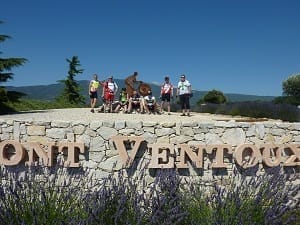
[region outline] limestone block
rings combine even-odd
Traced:
[[[156,129],[155,130],[155,134],[159,137],[163,136],[167,136],[171,134],[174,134],[175,132],[175,130],[171,128],[158,128]]]
[[[97,136],[99,137],[92,138],[90,142],[90,151],[99,151],[99,147],[104,146],[105,142],[105,141],[101,136]]]
[[[143,127],[153,127],[157,125],[157,122],[155,121],[144,121],[143,123]]]
[[[106,140],[110,139],[111,137],[117,135],[118,133],[118,131],[116,129],[108,127],[103,127],[105,126],[101,127],[97,130],[98,135],[99,134]]]
[[[113,171],[117,171],[121,169],[122,167],[122,163],[120,158],[119,155],[106,159],[107,160],[103,161],[99,164],[99,168],[105,171],[109,171],[107,172]]]
[[[34,125],[32,126],[28,126],[27,129],[27,134],[30,136],[43,136],[47,133],[46,132],[45,126]]]
[[[214,125],[216,126],[214,127],[232,128],[237,127],[237,123],[236,123],[233,121],[227,121],[229,122],[223,121],[216,121]]]
[[[293,137],[290,133],[289,135],[284,135],[281,139],[281,143],[284,144],[288,143],[292,141]]]
[[[113,128],[115,126],[115,122],[112,120],[110,121],[103,121],[103,125],[104,127],[108,127]]]
[[[162,136],[157,138],[157,143],[170,143],[170,138],[167,136]]]
[[[256,124],[255,127],[256,133],[257,133],[259,138],[262,139],[264,138],[266,131],[264,124]]]
[[[245,133],[242,128],[235,128],[231,129],[227,129],[224,133],[222,137],[223,142],[227,144],[229,144],[235,146],[241,144],[243,144],[245,141],[246,136]]]
[[[256,126],[255,125],[251,125],[247,131],[246,130],[246,135],[247,137],[251,137],[256,135]]]
[[[74,133],[67,133],[67,141],[70,142],[75,142],[75,137]]]
[[[75,125],[73,128],[74,135],[75,134],[79,134],[79,135],[84,133],[84,132],[86,128],[84,125],[80,124],[79,125]]]
[[[184,127],[181,129],[181,133],[182,135],[194,137],[194,133],[193,128],[189,127]]]
[[[15,141],[19,141],[20,139],[20,122],[14,122],[13,129],[13,136]]]
[[[155,128],[153,127],[144,127],[143,130],[144,132],[155,133]]]
[[[174,122],[165,122],[161,124],[163,126],[161,127],[167,128],[171,128],[176,126],[176,123]]]
[[[21,124],[20,127],[20,134],[24,135],[25,133],[26,135],[26,128],[25,124]]]
[[[119,130],[119,134],[121,134],[127,136],[135,133],[135,130],[133,129],[121,129],[123,130]]]
[[[144,134],[145,133],[143,129],[139,129],[135,130],[135,133],[133,133],[137,136],[140,136]]]
[[[194,139],[198,141],[202,141],[205,140],[205,134],[203,133],[199,133],[195,135],[194,138]]]
[[[269,134],[265,135],[264,141],[268,143],[271,142],[275,142],[275,138],[272,134],[268,133]]]
[[[0,141],[6,140],[10,140],[11,138],[10,137],[10,133],[2,133],[0,136]]]
[[[185,127],[198,127],[198,122],[182,122],[182,126]]]
[[[294,139],[295,142],[300,143],[300,134],[299,136],[295,136]]]
[[[92,130],[96,130],[101,127],[103,123],[100,121],[94,121],[90,123],[90,127]]]
[[[90,160],[89,161],[85,161],[81,162],[82,166],[86,168],[92,169],[96,169],[98,166],[100,164],[94,161]]]
[[[70,122],[62,121],[55,121],[51,122],[51,127],[56,128],[66,128],[70,126]]]
[[[145,141],[146,141],[151,144],[156,142],[157,137],[152,133],[147,132],[143,134],[142,137],[144,137]]]
[[[116,130],[117,129],[118,130],[126,128],[125,127],[125,121],[116,121],[114,126]]]
[[[177,144],[186,143],[194,139],[192,138],[194,137],[186,136],[180,135],[182,136],[176,136],[170,139],[170,143],[173,144]]]
[[[61,140],[65,138],[66,134],[65,130],[60,128],[50,128],[52,129],[47,129],[46,132],[46,136],[50,138],[57,139]]]
[[[81,135],[75,135],[76,142],[84,143],[84,145],[88,147],[90,146],[91,138],[91,137],[85,134]]]
[[[275,136],[283,136],[285,132],[284,129],[274,128],[273,127],[270,131],[271,134]]]
[[[48,140],[49,139],[45,136],[28,136],[27,141],[29,142],[33,142],[46,143]]]
[[[100,163],[102,162],[105,156],[105,152],[103,151],[101,152],[90,152],[88,153],[89,161],[91,160],[99,164]]]
[[[221,138],[216,134],[212,133],[208,133],[206,134],[205,135],[205,140],[206,144],[223,144],[223,142]]]
[[[85,134],[86,134],[91,137],[96,137],[97,136],[97,132],[89,128],[87,130],[86,128]]]
[[[296,122],[298,123],[293,123],[290,127],[291,131],[292,130],[300,131],[300,122]]]
[[[126,124],[127,128],[137,129],[141,129],[142,127],[142,122],[141,121],[135,122],[137,121],[126,121]]]

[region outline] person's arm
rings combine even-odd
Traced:
[[[189,94],[193,93],[192,92],[192,90],[190,82],[188,88]]]
[[[114,82],[115,87],[114,94],[116,94],[118,90],[118,85]]]

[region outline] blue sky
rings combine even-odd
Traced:
[[[194,89],[205,91],[216,89],[228,93],[264,95],[282,95],[282,82],[292,74],[300,72],[300,0],[184,0],[87,0],[83,1],[65,0],[1,0],[1,20],[6,22],[0,26],[0,34],[7,34],[13,38],[0,44],[1,57],[24,57],[29,60],[24,66],[13,70],[15,78],[4,85],[24,86],[55,83],[66,77],[68,69],[66,59],[77,55],[85,72],[75,78],[79,80],[91,80],[92,74],[97,73],[101,79],[105,79],[110,75],[122,79],[135,71],[139,71],[139,80],[162,83],[164,75],[169,75],[172,83],[177,84],[180,75],[184,73]]]

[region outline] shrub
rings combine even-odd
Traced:
[[[163,224],[201,225],[216,224],[244,225],[253,224],[296,224],[299,219],[299,202],[294,198],[299,192],[299,186],[291,184],[297,177],[293,175],[289,176],[283,174],[280,167],[268,169],[264,175],[252,176],[256,171],[249,169],[244,173],[240,174],[236,169],[231,178],[224,179],[210,187],[204,186],[202,181],[188,181],[179,176],[175,169],[165,170],[157,170],[155,180],[151,183],[146,183],[147,174],[144,170],[139,174],[132,176],[125,170],[119,171],[117,175],[113,174],[105,178],[100,182],[92,182],[92,174],[83,172],[76,175],[69,169],[58,167],[52,168],[39,167],[26,169],[12,171],[5,168],[1,170],[0,203],[0,216],[1,224],[26,224],[30,225],[45,224],[103,224],[107,225],[114,224],[150,225]]]

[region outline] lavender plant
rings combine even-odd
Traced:
[[[82,188],[88,183],[87,179],[82,178],[86,176],[79,176],[74,174],[70,174],[68,170],[61,167],[57,167],[53,169],[41,166],[22,169],[22,168],[11,170],[3,167],[1,171],[0,202],[0,220],[2,225],[9,224],[77,224],[86,216],[84,211],[81,208],[81,200],[83,196]]]
[[[13,170],[1,169],[0,202],[0,224],[80,224],[84,225],[103,224],[107,225],[114,224],[142,225],[171,224],[198,224],[202,225],[235,224],[247,225],[254,224],[292,224],[296,225],[299,220],[299,186],[291,184],[300,177],[295,176],[288,176],[281,172],[280,168],[268,169],[265,174],[256,176],[249,176],[249,171],[245,175],[241,171],[233,173],[232,177],[224,183],[215,184],[209,190],[201,182],[189,181],[179,176],[176,170],[157,170],[153,182],[146,182],[148,174],[145,170],[132,176],[125,170],[121,170],[117,174],[113,173],[100,182],[94,182],[90,173],[85,172],[73,174],[71,170],[58,167],[53,169],[44,167]]]

